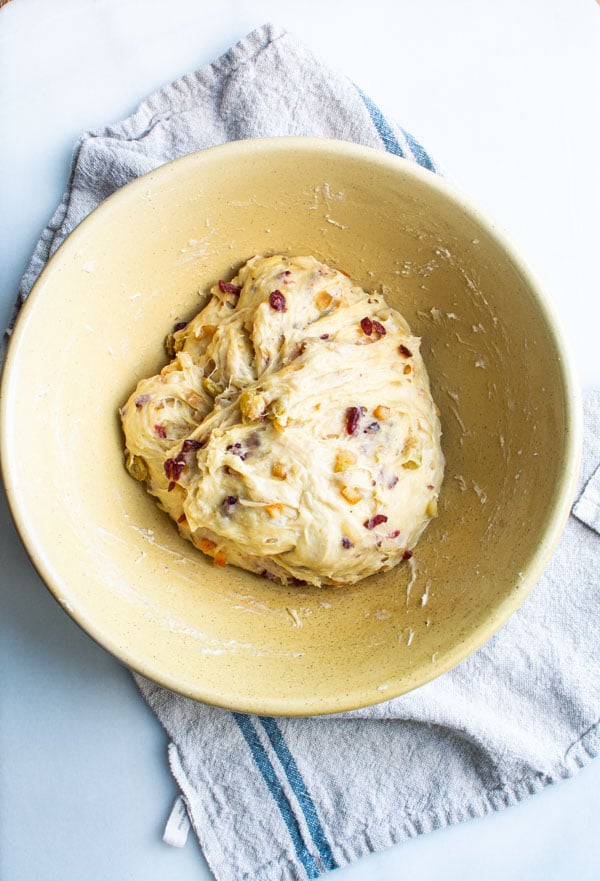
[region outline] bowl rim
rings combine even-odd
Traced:
[[[400,676],[391,681],[384,700],[390,700],[422,686],[447,672],[478,649],[500,629],[531,593],[549,560],[567,521],[577,484],[583,441],[583,412],[581,391],[571,347],[564,328],[545,285],[521,255],[520,249],[502,226],[453,183],[412,161],[375,148],[335,139],[298,136],[281,136],[233,141],[199,150],[167,162],[133,180],[110,195],[94,209],[71,231],[45,264],[17,315],[6,349],[0,382],[0,471],[13,521],[30,559],[45,586],[71,618],[98,644],[131,670],[166,688],[192,699],[237,712],[290,717],[336,713],[358,709],[381,702],[374,689],[359,688],[341,695],[316,698],[235,698],[203,688],[186,688],[172,676],[152,666],[151,660],[138,659],[108,633],[102,632],[84,613],[70,609],[60,576],[55,575],[21,505],[18,490],[18,473],[10,461],[10,388],[27,332],[28,320],[66,246],[76,245],[79,237],[132,194],[145,187],[150,179],[166,181],[186,167],[200,165],[221,154],[225,160],[244,159],[264,153],[298,151],[348,157],[413,176],[451,201],[490,236],[518,270],[540,310],[556,348],[563,355],[558,360],[563,385],[566,433],[563,471],[557,483],[545,526],[536,550],[526,563],[521,581],[482,623],[471,629],[464,638],[419,676],[416,683],[404,688]]]

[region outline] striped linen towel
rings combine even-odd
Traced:
[[[599,552],[600,494],[597,469],[600,462],[600,391],[586,397],[586,431],[579,499],[555,555],[533,594],[502,630],[483,647],[444,676],[403,697],[356,712],[316,718],[276,719],[243,715],[193,702],[135,675],[140,690],[170,736],[169,765],[181,791],[165,829],[165,841],[183,846],[190,822],[217,881],[303,881],[413,836],[505,807],[576,771],[598,752],[600,608]],[[177,156],[232,139],[293,134],[341,138],[388,151],[437,171],[434,161],[410,134],[385,118],[374,102],[343,76],[329,70],[290,35],[268,24],[252,33],[209,66],[172,83],[146,100],[125,122],[85,135],[77,146],[67,193],[37,246],[19,292],[22,301],[53,250],[84,216],[119,186]]]

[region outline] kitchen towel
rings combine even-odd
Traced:
[[[243,715],[200,704],[172,693],[135,675],[141,691],[169,735],[169,764],[182,792],[167,824],[165,840],[181,846],[190,821],[217,881],[285,881],[310,878],[416,835],[503,808],[576,771],[598,752],[600,608],[600,390],[585,397],[585,444],[577,502],[555,554],[532,595],[502,629],[478,651],[442,677],[407,695],[360,711],[315,718],[277,719]],[[76,147],[67,192],[38,244],[20,287],[20,304],[49,257],[75,225],[115,189],[163,163],[184,154],[233,139],[294,134],[340,138],[383,149],[437,171],[432,158],[410,134],[385,117],[373,101],[344,76],[329,70],[292,36],[269,24],[251,33],[210,66],[183,77],[150,97],[125,121],[85,135]]]

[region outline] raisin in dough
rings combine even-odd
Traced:
[[[177,524],[181,534],[220,565],[233,564],[282,583],[336,584],[353,582],[406,560],[436,510],[444,464],[440,443],[441,427],[416,338],[401,315],[389,307],[380,294],[366,293],[345,275],[309,257],[270,256],[250,259],[231,282],[219,281],[201,313],[166,339],[173,360],[156,376],[142,380],[120,412],[126,441],[126,466],[134,478],[146,481],[148,490]]]

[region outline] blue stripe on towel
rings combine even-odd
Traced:
[[[408,132],[402,128],[403,134],[418,164],[419,164],[431,171],[435,172],[435,167],[430,157],[420,143]]]
[[[238,713],[232,713],[245,740],[267,787],[280,811],[289,833],[298,857],[306,872],[309,879],[316,879],[321,873],[305,844],[291,806],[283,790],[280,782],[265,750],[248,716]]]
[[[338,867],[326,835],[319,818],[317,811],[293,756],[275,719],[266,717],[258,717],[286,774],[288,780],[301,808],[313,840],[318,849],[325,868],[330,870]]]
[[[362,100],[381,139],[385,145],[386,151],[403,158],[407,158],[389,123],[379,108],[359,87],[354,85]],[[435,165],[421,144],[408,132],[402,128],[401,130],[413,157],[417,163],[429,170],[435,172]]]
[[[406,158],[404,153],[391,127],[376,104],[357,86],[354,86],[364,103],[374,125],[385,146],[387,152]]]

